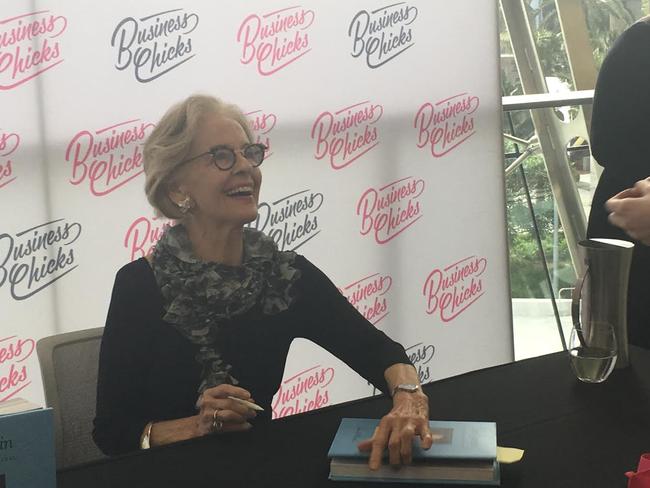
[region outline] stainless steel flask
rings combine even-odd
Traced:
[[[618,346],[618,355],[615,368],[621,368],[629,365],[627,330],[627,298],[629,274],[634,244],[632,242],[616,239],[592,238],[579,242],[580,256],[585,265],[585,272],[577,281],[574,289],[572,305],[572,318],[574,326],[580,333],[590,337],[598,334],[597,324],[608,323],[613,326]]]

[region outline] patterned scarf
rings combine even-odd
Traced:
[[[293,252],[280,252],[272,238],[256,230],[244,228],[244,245],[243,262],[241,266],[230,266],[213,262],[203,262],[194,256],[191,243],[184,227],[179,224],[167,229],[156,246],[153,256],[153,271],[164,300],[164,320],[179,330],[190,342],[200,347],[195,359],[202,367],[202,380],[198,390],[200,394],[206,389],[223,383],[238,384],[237,380],[230,374],[231,366],[223,361],[217,340],[220,324],[224,321],[245,313],[258,304],[264,314],[272,315],[287,309],[295,299],[294,284],[300,276],[300,271],[291,266],[297,255]]]

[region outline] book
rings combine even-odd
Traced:
[[[328,453],[330,460],[330,479],[334,481],[365,481],[388,482],[468,484],[500,485],[500,471],[497,459],[496,424],[491,422],[443,421],[429,421],[431,432],[437,437],[429,450],[422,449],[419,445],[419,436],[413,440],[413,463],[396,468],[387,464],[388,452],[383,453],[386,460],[378,470],[372,472],[368,467],[369,453],[359,451],[357,446],[360,441],[371,438],[380,420],[374,419],[343,418]]]
[[[56,488],[56,472],[55,449],[53,427],[53,414],[51,408],[44,408],[22,399],[18,398],[0,403],[0,488]]]
[[[41,406],[31,402],[22,398],[15,398],[1,402],[0,403],[0,415],[15,413],[32,410],[43,408]]]

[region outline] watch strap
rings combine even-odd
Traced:
[[[390,396],[394,396],[398,391],[402,391],[410,393],[415,393],[419,391],[421,391],[421,389],[420,385],[414,384],[398,384],[393,388],[392,395]]]

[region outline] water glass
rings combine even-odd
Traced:
[[[614,368],[617,357],[617,342],[614,328],[610,323],[602,322],[590,322],[588,329],[573,327],[568,346],[571,365],[574,372],[578,379],[587,383],[600,383],[606,380]]]

